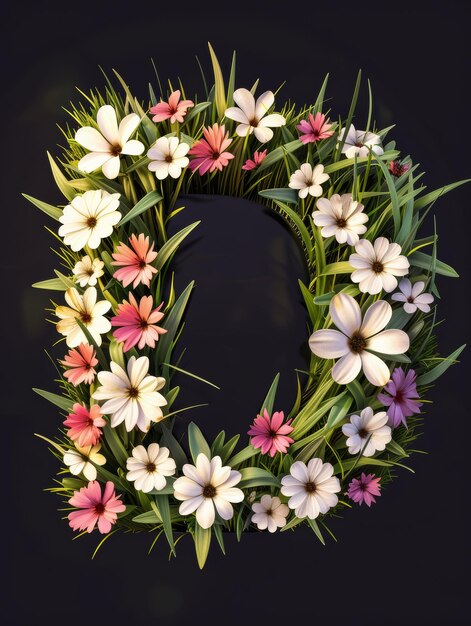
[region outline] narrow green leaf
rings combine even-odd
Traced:
[[[209,51],[210,53],[214,76],[215,96],[214,98],[216,110],[219,117],[223,117],[224,114],[227,107],[224,82],[222,71],[216,55],[210,43],[208,42]]]
[[[59,291],[66,291],[67,288],[64,284],[61,279],[57,278],[52,278],[54,279],[50,279],[34,283],[32,286],[34,288],[50,290]]]
[[[156,269],[160,271],[165,263],[169,260],[183,241],[200,223],[200,220],[184,228],[174,235],[166,242],[164,244],[159,251],[155,264]]]
[[[326,425],[326,429],[329,430],[334,428],[344,419],[348,412],[352,403],[352,397],[349,395],[345,395],[340,402],[331,408],[327,421]]]
[[[47,152],[49,162],[54,179],[59,189],[64,196],[70,201],[77,195],[76,191],[66,178],[58,166],[49,152]]]
[[[118,226],[122,226],[139,215],[146,211],[151,207],[156,205],[162,199],[162,195],[158,191],[154,190],[145,195],[119,222]]]
[[[314,532],[321,543],[325,546],[325,541],[317,523],[314,519],[307,518],[308,522],[309,525]]]
[[[69,398],[64,397],[57,394],[40,389],[36,388],[33,388],[33,391],[66,412],[70,412],[72,408],[74,401]]]
[[[149,524],[156,525],[161,523],[161,520],[159,519],[154,511],[148,511],[133,517],[132,521],[138,523],[145,524]]]
[[[277,148],[268,153],[266,157],[258,169],[259,173],[270,167],[279,161],[283,159],[286,154],[290,154],[303,147],[303,143],[298,139],[295,140]]]
[[[204,454],[209,460],[211,457],[211,451],[209,446],[201,431],[197,425],[193,422],[191,422],[188,427],[188,435],[190,451],[194,464],[198,456],[200,453]]]
[[[258,467],[247,467],[239,470],[242,475],[241,481],[237,485],[240,489],[261,486],[269,486],[280,487],[280,480],[269,471]]]
[[[50,217],[58,221],[60,217],[61,217],[63,213],[62,209],[56,207],[41,201],[30,196],[26,194],[22,194],[25,199],[26,199]]]
[[[347,260],[342,262],[338,262],[329,264],[325,266],[322,275],[332,275],[349,273],[353,273],[353,268]]]
[[[261,408],[261,412],[262,414],[265,408],[271,416],[271,412],[272,413],[278,385],[279,381],[280,375],[281,374],[277,373],[263,402]]]
[[[426,385],[430,384],[439,378],[443,374],[445,373],[450,366],[456,363],[456,361],[466,347],[466,343],[456,350],[436,366],[427,372],[418,377],[416,381],[417,385]]]
[[[211,106],[211,102],[203,101],[205,102],[200,102],[190,109],[189,113],[188,113],[184,119],[184,123],[180,126],[182,127],[185,125],[205,110],[210,106]]]
[[[162,521],[165,535],[170,547],[173,554],[175,554],[175,548],[172,525],[169,501],[169,497],[166,495],[160,494],[155,496],[155,503],[151,502],[151,506],[156,504],[158,509],[158,513]]]
[[[434,261],[431,255],[419,251],[411,253],[408,258],[411,265],[429,271],[433,271],[434,267],[436,273],[452,278],[456,278],[460,276],[451,266],[437,259]]]
[[[169,429],[162,421],[159,425],[162,431],[162,435],[159,444],[166,446],[170,450],[172,458],[174,459],[178,467],[182,468],[181,467],[188,462],[187,456],[180,444]]]
[[[299,232],[303,243],[306,249],[309,259],[311,259],[313,251],[313,246],[309,232],[306,226],[300,216],[292,209],[284,203],[278,200],[274,200],[274,201],[284,214],[285,213],[294,224],[296,228]]]
[[[126,468],[126,462],[129,456],[123,443],[120,438],[116,429],[111,427],[109,423],[103,428],[103,434],[106,442],[108,446],[111,450],[115,458],[118,463],[122,468]]]
[[[424,208],[428,205],[434,202],[444,195],[456,188],[471,181],[471,179],[465,179],[444,186],[438,189],[428,193],[421,197],[415,202],[414,207],[415,210],[418,211]]]
[[[257,455],[260,454],[260,449],[256,449],[251,444],[234,455],[227,463],[232,468],[237,468],[240,464]]]
[[[288,188],[273,188],[259,191],[259,195],[265,198],[276,200],[289,203],[297,204],[299,199],[298,194],[295,190]]]
[[[196,521],[194,533],[194,538],[195,548],[198,564],[200,569],[203,569],[208,556],[211,540],[211,528],[203,529]]]

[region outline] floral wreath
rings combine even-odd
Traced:
[[[454,269],[437,259],[437,234],[418,239],[418,231],[435,200],[464,181],[425,194],[418,168],[386,138],[391,128],[377,130],[372,121],[371,101],[364,131],[352,125],[360,84],[359,74],[347,118],[334,121],[325,104],[326,78],[314,104],[299,109],[289,102],[273,113],[275,95],[267,90],[256,98],[257,86],[235,89],[235,54],[227,87],[214,51],[210,49],[215,82],[202,101],[186,99],[184,88],[161,90],[159,99],[150,87],[150,105],[141,105],[118,74],[119,90],[107,79],[105,92],[81,93],[83,103],[70,109],[73,125],[63,131],[67,144],[59,163],[49,155],[52,174],[67,203],[59,208],[26,195],[27,199],[61,225],[55,235],[62,264],[55,277],[33,286],[65,293],[51,302],[57,330],[69,349],[58,363],[60,393],[34,390],[62,410],[64,427],[55,439],[46,439],[62,467],[51,490],[66,500],[69,525],[80,536],[98,529],[101,544],[117,531],[152,533],[152,546],[162,534],[175,554],[176,534],[193,536],[199,566],[203,568],[213,536],[224,553],[224,532],[285,531],[307,524],[323,544],[329,517],[355,504],[371,506],[411,453],[421,419],[422,400],[431,384],[457,359],[464,345],[447,358],[439,357],[435,342],[437,275],[456,277]],[[188,425],[187,438],[179,442],[172,432],[173,423],[185,409],[172,410],[180,388],[171,385],[175,371],[198,377],[181,369],[175,352],[193,285],[175,294],[171,260],[197,222],[168,237],[167,225],[182,208],[176,205],[181,193],[228,194],[264,202],[281,216],[300,239],[310,279],[299,287],[308,314],[310,357],[309,372],[299,375],[295,405],[287,412],[276,405],[277,375],[248,430],[249,441],[240,449],[239,434],[227,439],[224,430],[211,443],[193,421]]]

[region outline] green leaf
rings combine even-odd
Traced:
[[[190,451],[193,461],[196,465],[196,459],[200,453],[204,454],[208,459],[211,459],[211,453],[210,448],[207,442],[198,426],[193,422],[191,422],[188,427],[188,435]]]
[[[290,154],[303,147],[303,143],[298,139],[292,141],[269,152],[258,169],[259,173],[260,172],[270,167],[282,159],[286,154]]]
[[[355,401],[356,409],[361,410],[366,407],[366,397],[363,389],[359,381],[357,379],[347,384],[347,388],[349,392],[352,396]]]
[[[316,535],[321,543],[325,546],[325,541],[317,523],[314,519],[307,518],[308,523],[309,525]]]
[[[67,412],[71,411],[74,401],[69,398],[64,397],[57,394],[40,389],[36,388],[33,388],[33,391],[58,407]]]
[[[271,416],[271,412],[272,413],[278,385],[279,381],[280,375],[281,374],[277,373],[263,402],[261,408],[261,412],[262,414],[265,408]]]
[[[456,188],[471,181],[471,179],[465,179],[444,186],[438,189],[428,193],[421,197],[415,202],[414,207],[415,210],[418,211],[422,209],[428,205],[434,202],[439,198],[444,195]]]
[[[251,444],[237,453],[228,461],[228,465],[232,468],[237,468],[237,466],[260,453],[260,449],[256,449]]]
[[[168,241],[164,243],[160,250],[159,250],[155,265],[156,269],[160,271],[165,263],[170,259],[184,239],[200,224],[200,220],[184,228],[180,231],[171,237]]]
[[[315,299],[313,295],[300,279],[298,279],[298,283],[300,287],[307,310],[312,324],[316,323],[317,317],[317,312],[316,308],[314,304],[315,303]]]
[[[301,218],[294,210],[289,207],[284,203],[277,200],[273,200],[281,210],[282,212],[286,214],[293,223],[299,232],[303,243],[306,249],[309,259],[311,259],[313,251],[313,246],[309,232],[306,226]]]
[[[377,162],[382,171],[384,177],[386,181],[391,199],[391,207],[394,225],[394,235],[396,236],[400,230],[401,220],[401,216],[397,192],[394,181],[386,166],[376,154],[373,152],[371,153]]]
[[[156,354],[157,362],[165,362],[165,358],[174,340],[186,308],[194,284],[193,280],[184,290],[160,325],[167,330],[167,333],[163,334],[159,340],[157,346]]]
[[[26,199],[50,217],[58,221],[60,217],[61,217],[63,213],[62,209],[56,207],[41,201],[30,196],[26,194],[22,194],[25,199]]]
[[[47,152],[49,162],[54,179],[59,189],[66,198],[70,201],[77,195],[76,191],[66,178],[60,169],[57,165],[49,152]]]
[[[169,501],[168,495],[159,494],[155,496],[155,503],[151,501],[151,506],[157,506],[158,512],[163,524],[164,532],[170,547],[173,554],[175,554],[175,549],[171,517]]]
[[[67,288],[64,284],[61,279],[57,278],[52,278],[54,279],[50,279],[34,283],[32,286],[34,288],[50,290],[59,291],[66,291]]]
[[[184,122],[181,126],[182,127],[210,106],[211,106],[211,102],[204,101],[197,104],[193,107],[192,107],[189,112],[186,116],[185,115]]]
[[[160,427],[162,430],[162,435],[159,443],[169,448],[172,458],[176,461],[177,466],[181,468],[184,464],[188,463],[187,455],[186,454],[178,441],[169,429],[165,424],[161,422]]]
[[[453,278],[459,277],[459,274],[449,265],[437,259],[435,261],[431,255],[418,251],[414,251],[408,258],[411,265],[429,271],[435,270],[436,273]]]
[[[194,538],[195,548],[198,564],[200,569],[203,569],[208,556],[211,540],[211,528],[203,529],[196,521],[194,533]]]
[[[267,189],[259,191],[259,195],[265,198],[296,204],[298,203],[298,194],[295,190],[288,188],[275,188],[271,189]]]
[[[332,275],[341,274],[352,273],[354,269],[348,261],[341,262],[337,262],[326,265],[323,270],[322,275]]]
[[[147,492],[147,495],[173,495],[174,491],[174,487],[173,485],[176,479],[175,477],[166,477],[166,484],[164,488],[160,490],[158,490],[154,489],[149,492]]]
[[[348,412],[352,403],[352,397],[349,395],[345,395],[340,402],[331,408],[327,421],[326,425],[326,429],[329,430],[334,428],[344,419]]]
[[[223,554],[225,555],[225,549],[223,535],[223,531],[222,526],[218,524],[214,524],[212,528],[220,547]]]
[[[239,470],[242,475],[241,481],[238,483],[237,487],[242,489],[260,486],[269,486],[280,487],[280,480],[270,472],[264,469],[257,467],[246,467]]]
[[[392,440],[387,444],[386,449],[389,453],[390,452],[395,455],[402,457],[407,457],[409,456],[405,450],[398,443],[393,440]]]
[[[153,190],[145,195],[119,222],[118,226],[122,226],[126,223],[133,219],[147,210],[151,207],[157,204],[162,199],[162,195],[157,191]]]
[[[104,428],[103,426],[103,432],[104,438],[106,442],[117,462],[122,468],[126,468],[126,462],[129,456],[123,443],[119,437],[118,433],[115,428],[112,428],[108,422]]]
[[[210,53],[214,76],[215,95],[214,100],[218,117],[223,117],[224,114],[227,107],[224,82],[221,68],[216,55],[210,43],[208,42],[209,51]]]
[[[418,386],[430,384],[439,378],[452,365],[456,363],[456,361],[467,345],[465,343],[446,358],[439,364],[427,372],[418,377],[416,382]]]
[[[137,523],[148,524],[156,525],[161,523],[161,520],[159,519],[154,511],[148,511],[133,517],[132,521]]]

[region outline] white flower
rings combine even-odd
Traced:
[[[66,245],[70,246],[73,251],[78,251],[87,246],[92,249],[98,248],[102,239],[111,236],[113,228],[121,218],[121,214],[118,210],[120,194],[111,194],[102,190],[91,190],[77,196],[64,208],[62,216],[58,219],[62,224],[58,232],[59,236],[63,237]]]
[[[382,155],[384,151],[381,145],[381,138],[376,134],[369,132],[355,130],[355,128],[352,124],[349,128],[344,144],[342,148],[342,152],[347,158],[362,157],[367,157],[371,149],[376,155]],[[345,128],[342,128],[339,134],[339,143],[344,139]]]
[[[313,519],[317,518],[320,513],[325,514],[338,503],[338,498],[335,494],[341,490],[339,479],[333,476],[333,466],[329,463],[324,463],[318,458],[312,458],[307,465],[300,461],[294,462],[290,468],[290,474],[283,477],[281,491],[283,495],[290,497],[288,504],[289,508],[294,509],[296,517]]]
[[[64,454],[63,461],[69,468],[70,472],[74,475],[78,475],[82,473],[88,481],[94,481],[97,477],[97,470],[93,464],[101,466],[106,463],[106,458],[98,452],[101,448],[101,444],[98,443],[94,446],[90,446],[83,448],[76,445],[76,449],[69,450]]]
[[[169,449],[165,447],[161,447],[156,443],[151,443],[147,449],[142,445],[136,446],[132,452],[132,456],[127,459],[126,464],[128,471],[126,477],[128,481],[133,482],[135,489],[147,493],[153,490],[162,490],[166,485],[166,477],[173,476],[176,469],[175,461],[169,457]]]
[[[69,306],[56,306],[55,313],[60,319],[56,326],[57,331],[66,337],[66,343],[71,348],[77,347],[81,343],[88,343],[88,339],[76,320],[79,320],[85,326],[99,347],[102,342],[101,335],[110,331],[111,327],[111,322],[103,315],[111,309],[111,304],[107,300],[97,301],[97,291],[95,287],[90,287],[85,290],[84,295],[80,295],[76,288],[69,288],[65,293],[65,300]]]
[[[102,413],[111,415],[111,425],[114,428],[123,422],[129,433],[136,425],[142,432],[148,432],[151,422],[158,422],[164,418],[161,407],[167,404],[166,399],[158,392],[165,384],[165,378],[148,375],[149,365],[149,359],[145,356],[137,358],[133,356],[128,359],[127,371],[111,360],[110,364],[111,372],[105,371],[99,372],[97,376],[101,385],[91,397],[98,400],[107,400],[101,407]]]
[[[386,412],[379,412],[374,415],[372,407],[367,407],[360,412],[360,415],[351,415],[350,422],[342,426],[342,431],[345,436],[348,437],[346,443],[350,454],[355,455],[362,451],[363,456],[368,457],[373,456],[375,452],[384,450],[386,445],[392,440],[391,429],[387,424],[388,420],[388,416]]]
[[[325,182],[330,178],[328,174],[324,173],[324,166],[321,164],[316,165],[313,169],[309,163],[304,163],[290,177],[289,187],[293,189],[300,190],[298,194],[300,198],[306,198],[308,194],[315,197],[321,196],[323,192],[321,184]]]
[[[390,304],[382,300],[375,302],[368,308],[362,321],[361,309],[355,299],[347,294],[339,293],[332,298],[329,308],[331,319],[341,332],[333,329],[325,329],[314,332],[309,339],[310,350],[318,357],[328,359],[339,359],[332,369],[332,378],[339,384],[347,384],[356,378],[362,369],[369,382],[376,386],[383,386],[390,380],[390,370],[382,359],[369,351],[372,350],[382,354],[396,355],[405,353],[409,348],[409,337],[404,331],[395,329],[383,330],[391,319],[392,311]]]
[[[104,262],[97,258],[92,259],[87,255],[77,262],[73,269],[73,274],[75,275],[75,279],[81,287],[90,286],[95,286],[97,283],[97,279],[104,275],[104,270],[103,272]]]
[[[336,239],[338,243],[347,243],[354,246],[360,240],[358,235],[366,233],[367,228],[364,224],[368,221],[368,216],[363,212],[364,206],[360,203],[352,200],[352,194],[342,194],[344,195],[333,194],[330,199],[324,198],[319,198],[316,203],[318,210],[312,213],[313,220],[316,225],[322,227],[321,232],[322,236],[326,238],[335,235]]]
[[[218,455],[209,460],[204,454],[200,453],[196,460],[196,466],[187,463],[182,467],[184,476],[177,479],[174,484],[174,495],[176,499],[183,501],[179,508],[180,515],[188,515],[196,511],[196,520],[201,527],[206,529],[211,527],[215,520],[215,510],[224,521],[232,518],[234,513],[232,503],[240,502],[245,498],[242,490],[234,486],[241,480],[241,473],[232,469],[228,466],[222,466],[222,461]]]
[[[271,91],[267,91],[260,95],[256,102],[254,96],[246,89],[240,88],[234,91],[233,97],[234,101],[238,106],[228,108],[225,112],[226,117],[240,123],[236,128],[236,132],[239,136],[244,137],[248,134],[254,133],[257,139],[262,143],[269,141],[273,136],[273,132],[270,127],[279,127],[285,125],[286,121],[282,115],[278,114],[272,114],[265,116],[268,111],[274,103],[274,95]]]
[[[91,152],[83,157],[78,164],[78,169],[86,173],[90,173],[101,167],[104,175],[109,179],[113,179],[118,176],[120,169],[120,155],[141,155],[145,148],[139,140],[130,140],[131,135],[135,132],[140,122],[138,114],[132,113],[123,118],[118,126],[115,108],[109,105],[104,105],[97,111],[97,123],[99,130],[89,126],[80,128],[75,135],[75,140],[81,145]]]
[[[259,530],[267,530],[271,533],[276,532],[277,528],[283,528],[286,524],[286,518],[289,512],[288,506],[282,503],[278,497],[273,497],[265,493],[262,497],[259,503],[252,503],[252,510],[254,513],[252,516],[251,521],[256,524]]]
[[[400,292],[395,293],[390,297],[394,301],[404,302],[403,308],[407,313],[412,314],[418,309],[425,313],[430,312],[430,305],[434,300],[433,295],[428,293],[422,293],[425,287],[425,283],[422,280],[417,282],[412,285],[411,280],[404,278],[400,281],[399,286]]]
[[[356,253],[350,255],[349,262],[355,270],[351,275],[351,280],[359,285],[360,292],[376,295],[382,291],[392,292],[397,286],[396,276],[403,276],[408,273],[410,264],[407,258],[401,254],[401,246],[396,243],[390,243],[385,237],[379,237],[374,241],[374,245],[368,240],[362,239],[355,246]]]
[[[185,156],[191,147],[185,142],[179,143],[178,137],[160,137],[152,147],[148,150],[147,155],[151,161],[148,165],[148,169],[155,172],[157,179],[162,180],[170,176],[175,179],[180,177],[183,169],[188,165],[189,159]]]

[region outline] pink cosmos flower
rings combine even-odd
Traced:
[[[91,406],[89,410],[84,406],[76,402],[73,406],[73,411],[64,422],[65,426],[69,427],[67,433],[68,437],[80,447],[85,448],[89,446],[96,446],[102,435],[101,427],[106,426],[106,421],[104,420],[100,410],[100,406],[96,404]]]
[[[187,114],[187,109],[194,106],[194,102],[190,100],[180,100],[181,90],[177,90],[172,92],[167,103],[162,101],[150,109],[150,113],[154,114],[153,121],[156,122],[160,122],[169,119],[171,124],[173,124],[177,121],[182,124],[185,115]]]
[[[267,409],[264,409],[263,417],[258,414],[248,432],[251,436],[251,444],[256,448],[261,448],[262,455],[268,453],[273,458],[277,452],[285,453],[294,440],[286,435],[293,431],[293,427],[290,426],[291,420],[283,424],[284,416],[283,411],[278,412],[274,412],[271,419]]]
[[[111,319],[111,325],[119,328],[113,332],[114,337],[119,341],[124,343],[123,349],[125,353],[138,343],[138,349],[143,349],[146,345],[152,348],[155,348],[155,343],[159,338],[159,334],[163,334],[168,331],[156,325],[164,316],[160,311],[163,303],[152,311],[153,301],[152,296],[143,296],[138,304],[132,293],[129,293],[129,302],[125,301],[118,306],[118,314]]]
[[[364,502],[369,507],[376,502],[375,496],[380,496],[380,484],[381,478],[377,477],[373,474],[366,475],[363,471],[359,479],[354,479],[350,482],[347,494],[350,499],[360,505]]]
[[[235,156],[226,150],[233,140],[228,138],[228,133],[226,133],[224,125],[220,126],[214,123],[213,127],[203,128],[204,139],[197,140],[188,154],[196,157],[191,160],[189,166],[192,171],[198,170],[201,176],[208,172],[212,173],[217,168],[220,172],[228,163]]]
[[[393,160],[389,162],[388,167],[389,171],[396,177],[400,177],[401,176],[405,173],[410,170],[412,164],[408,163],[401,164],[399,160]]]
[[[86,530],[90,534],[97,524],[100,533],[105,534],[109,532],[115,523],[117,518],[117,514],[125,511],[126,507],[122,502],[119,496],[116,495],[113,482],[109,481],[106,484],[102,495],[100,483],[97,481],[92,481],[85,487],[76,492],[68,502],[74,507],[81,509],[68,514],[69,524],[73,530]]]
[[[296,127],[301,133],[299,139],[304,144],[315,142],[331,137],[334,132],[330,130],[332,126],[324,114],[317,112],[314,116],[310,113],[307,120],[303,120]]]
[[[149,288],[152,275],[158,271],[151,264],[157,256],[157,252],[153,251],[154,243],[150,244],[148,235],[146,238],[142,232],[137,238],[134,233],[129,239],[130,247],[121,242],[117,249],[117,252],[112,255],[114,259],[112,265],[121,267],[114,273],[113,277],[122,282],[125,288],[133,281],[133,288],[135,288],[141,283]]]
[[[260,166],[267,154],[267,150],[262,151],[255,151],[254,154],[253,159],[248,159],[242,167],[242,170],[250,171]]]
[[[71,349],[61,362],[62,365],[69,368],[64,374],[65,378],[71,383],[76,386],[82,383],[91,384],[95,378],[96,372],[95,367],[98,363],[94,347],[82,342],[76,349]]]
[[[389,407],[387,411],[388,417],[388,425],[394,428],[398,427],[402,422],[407,428],[407,423],[406,418],[419,413],[422,403],[418,401],[419,396],[416,385],[416,374],[414,370],[410,369],[406,374],[402,368],[398,367],[393,372],[391,379],[385,386],[383,391],[388,392],[378,394],[378,400],[385,406]]]

